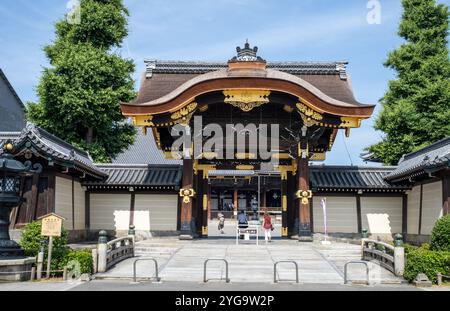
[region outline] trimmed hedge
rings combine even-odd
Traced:
[[[80,274],[86,273],[91,274],[93,273],[93,263],[91,251],[86,249],[82,250],[71,250],[67,245],[68,241],[67,237],[68,235],[66,230],[62,229],[62,236],[53,239],[53,246],[52,255],[51,270],[61,270],[72,261],[77,261],[80,265]],[[19,243],[24,250],[26,255],[36,257],[38,254],[42,246],[44,246],[44,267],[46,264],[46,258],[48,253],[48,237],[41,236],[41,221],[36,221],[26,225],[23,230],[21,239]],[[41,243],[44,241],[47,243]],[[73,269],[73,266],[69,267]]]
[[[48,252],[48,242],[49,238],[41,235],[41,221],[35,221],[28,224],[24,227],[22,234],[21,239],[19,243],[22,248],[27,256],[37,257],[42,245],[44,248],[44,260],[45,264]],[[61,237],[54,237],[53,242],[52,255],[51,270],[57,270],[60,265],[60,263],[69,251],[67,244],[68,243],[67,236],[68,236],[67,232],[63,227]]]
[[[60,269],[61,269],[65,268],[63,267],[69,264],[69,271],[74,269],[74,267],[71,263],[71,261],[74,261],[79,263],[80,267],[80,273],[82,274],[86,273],[91,274],[93,273],[93,263],[92,254],[91,250],[87,249],[82,249],[84,250],[73,250],[69,251],[60,263]]]
[[[450,251],[450,215],[447,215],[437,220],[432,231],[431,242],[431,249],[437,251]]]
[[[424,273],[433,283],[437,283],[437,275],[439,272],[445,275],[450,275],[450,252],[440,251],[432,251],[422,247],[414,250],[409,249],[407,255],[404,274],[404,278],[410,282],[414,280],[419,273]]]

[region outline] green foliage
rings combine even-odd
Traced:
[[[80,266],[80,273],[82,274],[86,273],[91,274],[93,273],[93,262],[91,250],[87,249],[83,249],[85,250],[73,250],[69,251],[60,263],[59,265],[59,269],[63,269],[65,266],[69,266],[69,268],[72,268],[72,272],[74,268],[74,266],[70,264],[73,261],[78,262]]]
[[[385,164],[395,165],[403,154],[417,150],[450,135],[450,70],[450,64],[447,38],[449,26],[449,13],[447,5],[437,4],[435,0],[402,0],[404,11],[398,34],[407,41],[397,49],[390,53],[384,66],[397,71],[397,80],[390,81],[388,91],[381,100],[383,108],[375,124],[375,128],[382,131],[386,134],[382,141],[368,148],[378,158],[382,159]]]
[[[431,249],[438,251],[450,251],[450,215],[447,215],[437,220],[432,231],[431,242]]]
[[[80,148],[89,151],[96,162],[107,162],[134,141],[135,131],[134,127],[125,121],[120,110],[120,102],[130,102],[136,95],[132,75],[134,68],[133,62],[122,58],[115,50],[119,49],[128,32],[127,25],[128,12],[121,0],[81,0],[81,24],[69,24],[65,18],[56,24],[56,41],[43,49],[52,67],[45,68],[37,89],[39,103],[29,103],[27,113],[30,120],[57,136]]]
[[[405,243],[403,245],[405,253],[405,256],[408,256],[409,253],[413,251],[418,249],[418,247],[416,246]]]
[[[437,281],[437,274],[441,273],[445,275],[450,275],[450,252],[438,251],[431,251],[422,247],[408,252],[406,259],[405,269],[404,274],[404,278],[409,281],[412,282],[416,277],[419,273],[425,273],[430,280],[434,283],[438,282]]]
[[[49,238],[41,235],[41,221],[36,221],[26,225],[23,230],[20,242],[19,243],[24,250],[27,256],[37,256],[42,246],[44,250],[44,257],[45,263],[47,258],[48,250],[48,242]],[[54,237],[53,239],[52,258],[51,269],[57,269],[57,268],[68,252],[69,248],[67,246],[67,232],[63,227],[61,237]]]

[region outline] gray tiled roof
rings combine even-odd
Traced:
[[[165,159],[163,152],[157,148],[154,138],[152,133],[150,131],[147,135],[143,135],[139,128],[133,145],[132,145],[126,150],[121,153],[114,159],[112,161],[113,164],[140,164],[163,165],[177,165],[181,164],[181,161],[175,160],[169,160]]]
[[[25,106],[15,90],[12,86],[4,73],[0,67],[0,78],[5,82],[7,86],[10,90],[13,95],[16,99],[17,101],[24,110],[25,110]]]
[[[376,190],[378,189],[393,190],[410,189],[409,185],[401,184],[392,185],[384,179],[384,178],[396,168],[392,167],[375,167],[353,166],[328,166],[323,165],[319,166],[310,166],[310,180],[312,187],[322,190],[341,189],[366,189]]]
[[[397,168],[386,177],[387,180],[394,181],[398,181],[410,178],[424,173],[438,170],[443,167],[450,167],[450,137],[448,137],[424,148],[415,152],[404,155],[400,160]]]
[[[76,169],[97,178],[102,178],[107,177],[105,173],[98,169],[97,169],[88,153],[73,146],[59,138],[51,134],[32,123],[28,123],[26,127],[19,133],[8,133],[6,132],[0,133],[0,140],[5,141],[9,139],[13,140],[16,155],[22,154],[28,151],[32,151],[35,155],[40,156],[46,159],[50,159],[54,162],[59,164],[72,166]],[[0,154],[3,152],[1,149]]]
[[[182,174],[182,170],[181,166],[173,165],[155,165],[109,164],[99,164],[96,166],[108,175],[108,179],[102,181],[88,182],[83,184],[89,187],[97,187],[106,186],[109,188],[113,186],[124,187],[141,187],[164,190],[171,189],[178,189],[181,182]]]
[[[154,73],[187,74],[202,74],[218,70],[227,68],[228,64],[225,62],[209,62],[187,61],[175,61],[153,60],[146,60],[147,69],[146,70],[146,76],[151,77]],[[301,75],[305,74],[312,75],[329,75],[331,74],[340,75],[342,79],[347,79],[346,68],[347,62],[267,62],[267,68],[277,70],[296,75]]]

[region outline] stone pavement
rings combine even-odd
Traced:
[[[235,239],[209,239],[189,241],[180,241],[176,238],[161,238],[141,241],[136,244],[136,254],[137,258],[151,257],[157,259],[159,266],[160,276],[164,282],[201,282],[203,278],[203,265],[205,260],[210,258],[225,259],[229,262],[229,277],[232,283],[273,283],[274,263],[278,261],[292,260],[298,263],[300,284],[344,284],[344,265],[348,260],[360,260],[360,246],[356,245],[334,242],[330,245],[323,245],[319,242],[309,243],[300,243],[294,240],[275,240],[267,245],[263,240],[258,247],[254,241],[241,241],[240,245],[235,245]],[[108,272],[96,275],[96,279],[126,279],[131,280],[133,273],[132,265],[136,258],[130,258],[118,264]],[[371,272],[371,279],[373,283],[384,284],[402,284],[402,279],[395,276],[377,264],[369,263]],[[213,280],[225,280],[225,268],[223,263],[219,262],[208,263],[207,278]],[[295,272],[294,265],[290,263],[279,264],[277,279],[293,281],[295,278]],[[154,277],[154,264],[148,261],[138,262],[137,277],[144,279]],[[365,268],[361,266],[349,266],[349,276],[351,280],[361,281],[365,279]]]

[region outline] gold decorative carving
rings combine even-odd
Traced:
[[[319,121],[323,119],[323,117],[322,115],[311,108],[302,103],[297,103],[296,106],[299,112],[304,115],[308,118],[311,118],[315,120]]]
[[[203,179],[205,179],[209,178],[209,171],[217,169],[215,165],[203,164],[198,164],[198,163],[196,160],[193,165],[193,170],[195,175],[197,175],[199,170],[203,172]]]
[[[197,107],[197,103],[193,102],[175,112],[171,114],[171,119],[174,120],[181,122],[185,122],[189,120],[192,113],[196,110]]]
[[[341,117],[341,123],[339,126],[339,127],[352,128],[359,128],[361,125],[361,119],[353,117]]]
[[[287,197],[288,196],[284,195],[282,197],[282,211],[285,212],[287,211]]]
[[[326,157],[326,153],[324,152],[322,153],[313,153],[311,157],[310,158],[311,161],[325,161]]]
[[[206,211],[207,211],[208,207],[208,203],[207,196],[205,193],[203,196],[203,210]]]
[[[241,159],[239,160],[248,159],[256,159],[256,154],[252,153],[237,153],[235,154],[236,158],[237,159]]]
[[[153,118],[155,118],[151,115],[135,115],[137,116],[133,116],[132,119],[134,125],[140,127],[154,127],[155,125],[153,121]]]
[[[179,193],[180,197],[183,197],[183,203],[187,204],[190,203],[191,198],[195,196],[195,192],[194,189],[190,188],[191,189],[180,189]]]
[[[311,199],[313,195],[311,190],[298,190],[296,193],[296,197],[299,199],[301,199],[301,203],[305,205],[309,203],[309,199]]]
[[[203,236],[207,236],[208,234],[208,227],[207,226],[203,226],[202,229],[202,234]]]
[[[254,166],[252,165],[237,165],[236,168],[238,170],[253,170],[254,168]]]
[[[283,237],[287,237],[288,235],[288,228],[286,227],[282,227],[282,235]]]
[[[293,107],[292,109],[292,107],[288,105],[284,105],[283,108],[283,110],[289,113],[292,113],[294,109]]]
[[[232,105],[240,109],[245,112],[248,112],[261,105],[269,103],[269,96],[271,92],[267,90],[248,90],[244,89],[242,90],[227,90],[223,91],[225,98],[224,102]]]

